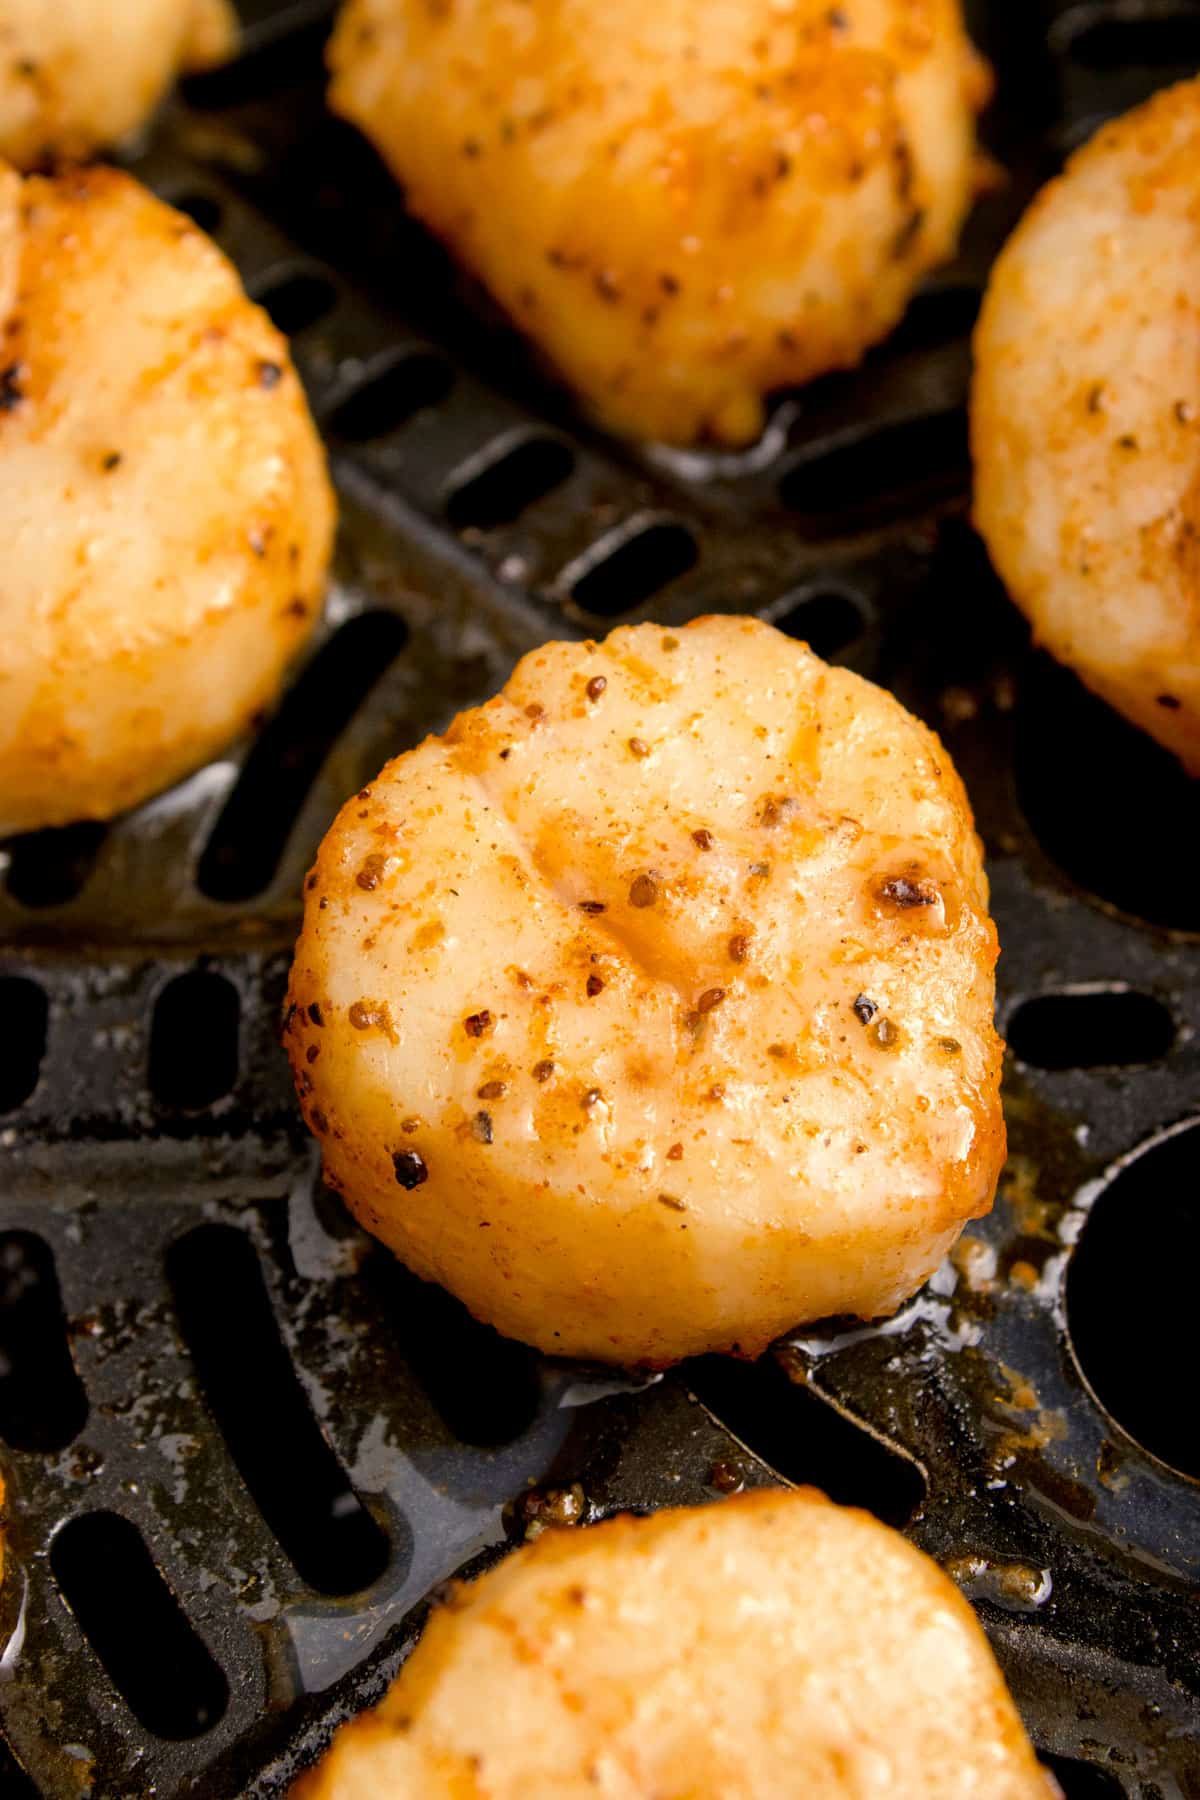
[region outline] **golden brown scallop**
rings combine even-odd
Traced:
[[[1035,201],[995,266],[976,338],[972,417],[976,519],[998,571],[1033,626],[1035,637],[1100,696],[1175,753],[1192,774],[1200,774],[1200,79],[1170,88],[1097,134]]]
[[[230,54],[236,39],[235,17],[229,0],[0,0],[0,156],[19,166],[32,167],[59,160],[79,160],[123,139],[146,119],[177,74],[210,66]]]
[[[611,1800],[1010,1800],[1047,1800],[1058,1791],[1037,1761],[972,1609],[938,1567],[889,1528],[808,1490],[764,1491],[700,1508],[613,1519],[588,1530],[549,1532],[440,1606],[382,1705],[339,1731],[325,1760],[292,1790],[296,1800],[518,1800],[602,1796]]]
[[[172,782],[221,748],[275,696],[285,664],[315,623],[329,553],[335,510],[322,452],[283,338],[244,293],[230,263],[192,222],[113,169],[23,179],[0,167],[0,491],[7,534],[0,590],[0,833],[112,815]]]
[[[836,1313],[888,1314],[928,1277],[967,1219],[988,1210],[1005,1150],[992,996],[996,941],[970,808],[944,749],[893,697],[754,619],[708,618],[671,633],[651,624],[616,630],[604,643],[552,643],[522,660],[502,694],[395,761],[341,812],[317,856],[292,974],[286,1040],[307,1121],[320,1138],[327,1181],[414,1270],[451,1288],[480,1317],[547,1350],[626,1363],[663,1364],[706,1349],[756,1353],[790,1325]]]
[[[975,184],[974,117],[989,81],[968,43],[957,0],[660,0],[656,3],[543,0],[536,6],[475,0],[348,0],[331,44],[332,105],[368,133],[402,184],[411,210],[440,234],[544,352],[597,418],[616,431],[658,440],[746,442],[761,430],[765,391],[853,364],[895,325],[922,274],[951,255]]]

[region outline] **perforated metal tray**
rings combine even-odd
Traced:
[[[617,446],[582,426],[521,344],[403,211],[371,151],[321,109],[324,4],[247,7],[247,55],[171,102],[130,165],[213,232],[287,330],[332,454],[344,512],[337,575],[319,642],[261,735],[106,831],[86,827],[10,842],[0,854],[0,1433],[9,1492],[0,1669],[7,1794],[277,1795],[344,1716],[377,1698],[411,1643],[437,1585],[541,1524],[710,1497],[740,1484],[809,1479],[894,1521],[948,1566],[977,1604],[1033,1733],[1071,1795],[1200,1796],[1200,1468],[1189,1291],[1197,1244],[1197,970],[1196,795],[1168,760],[1034,655],[966,522],[966,341],[991,256],[1035,185],[1096,121],[1200,63],[1200,5],[1004,6],[975,7],[975,32],[1001,76],[989,140],[1011,177],[975,214],[962,253],[861,371],[779,399],[763,443],[736,457]],[[391,755],[495,689],[519,654],[550,635],[595,633],[617,618],[680,621],[705,610],[753,610],[887,684],[942,732],[969,786],[989,853],[997,920],[1012,1155],[994,1213],[896,1321],[804,1333],[755,1366],[706,1360],[652,1382],[548,1362],[494,1337],[363,1240],[319,1185],[275,1035],[302,874],[338,802]]]

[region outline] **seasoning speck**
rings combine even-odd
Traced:
[[[507,1083],[499,1079],[493,1079],[483,1084],[477,1091],[477,1098],[490,1100],[501,1098],[507,1091]]]
[[[605,691],[607,686],[607,678],[602,675],[596,675],[589,680],[586,687],[586,693],[589,700],[595,701],[599,699]]]
[[[386,859],[379,852],[368,854],[356,875],[356,884],[365,891],[374,891],[379,885],[384,875],[386,867]]]
[[[692,840],[701,851],[708,851],[712,849],[714,840],[711,831],[705,828],[701,828],[692,832]]]
[[[603,1099],[602,1091],[598,1088],[591,1088],[585,1092],[582,1103],[585,1109],[590,1109]]]
[[[593,973],[588,976],[586,990],[588,997],[594,997],[604,990],[604,980],[598,975]]]
[[[282,366],[274,361],[266,360],[260,360],[257,364],[257,377],[260,387],[269,390],[277,386],[282,378],[283,372]]]
[[[949,1055],[956,1055],[961,1053],[962,1047],[960,1041],[950,1036],[938,1038],[938,1046]]]
[[[24,397],[21,384],[26,372],[24,365],[19,363],[12,363],[0,371],[0,413],[15,411]]]
[[[493,1142],[493,1121],[490,1113],[485,1110],[481,1110],[474,1115],[471,1124],[472,1135],[480,1144],[489,1145]]]
[[[631,884],[628,895],[630,904],[637,908],[644,909],[652,906],[656,903],[659,893],[658,884],[651,875],[644,873],[638,875]]]
[[[594,900],[579,901],[579,910],[591,915],[603,914],[606,910],[606,903]]]
[[[880,1019],[874,1026],[872,1034],[877,1045],[885,1049],[893,1049],[900,1041],[900,1030],[894,1022],[885,1017]]]
[[[726,990],[719,987],[714,987],[702,993],[697,1003],[698,1011],[702,1014],[706,1014],[712,1011],[721,1004],[726,996]]]
[[[464,1020],[464,1028],[468,1036],[477,1039],[481,1037],[492,1027],[492,1015],[486,1009],[469,1016]]]
[[[542,1060],[535,1065],[532,1072],[534,1079],[540,1083],[546,1082],[555,1073],[555,1063],[551,1060]]]
[[[935,905],[941,896],[937,887],[932,881],[916,880],[905,877],[894,877],[882,882],[878,890],[880,897],[886,901],[904,909]]]
[[[657,1198],[658,1203],[670,1209],[681,1212],[687,1210],[687,1203],[678,1196],[667,1193],[658,1193]]]
[[[879,1009],[877,1003],[860,993],[852,1003],[852,1009],[861,1024],[866,1025],[871,1023]]]
[[[322,1010],[319,1003],[314,1002],[309,1005],[307,1009],[309,1019],[315,1025],[319,1027],[323,1026],[324,1022]]]
[[[743,963],[748,959],[750,948],[750,937],[744,933],[738,933],[731,937],[728,944],[728,953],[731,960],[736,963]]]
[[[415,1150],[406,1149],[394,1152],[392,1157],[396,1182],[407,1191],[411,1191],[425,1182],[428,1178],[428,1169],[422,1156]]]
[[[648,744],[639,737],[631,737],[628,741],[628,748],[635,757],[641,759],[646,757],[651,753]]]

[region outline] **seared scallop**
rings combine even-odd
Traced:
[[[569,1355],[660,1365],[701,1350],[757,1352],[790,1325],[836,1313],[889,1314],[928,1277],[966,1220],[989,1209],[1005,1146],[992,1015],[996,941],[970,808],[944,749],[893,697],[754,619],[707,618],[675,633],[650,624],[617,630],[603,643],[552,643],[522,660],[502,694],[387,766],[336,818],[311,872],[284,1033],[308,1124],[320,1138],[327,1182],[418,1274],[441,1282],[502,1332]]]
[[[890,1528],[809,1490],[760,1492],[700,1508],[615,1518],[585,1531],[551,1531],[451,1598],[434,1613],[419,1644],[380,1707],[339,1730],[326,1760],[293,1790],[296,1800],[431,1800],[456,1794],[486,1800],[602,1795],[617,1800],[718,1795],[739,1800],[1048,1800],[1057,1790],[1037,1762],[987,1642],[970,1608],[940,1569]]]
[[[208,759],[272,701],[287,661],[315,623],[330,548],[334,509],[321,449],[284,340],[242,290],[233,267],[193,223],[114,169],[98,169],[50,179],[0,170],[0,481],[7,539],[0,589],[0,833],[115,814]]]
[[[178,73],[213,65],[231,52],[236,38],[235,19],[229,0],[0,0],[0,156],[23,167],[85,158],[98,149],[119,142],[144,121]]]
[[[974,118],[989,81],[965,34],[958,0],[741,0],[661,0],[657,3],[544,0],[536,6],[409,0],[348,0],[331,45],[332,105],[368,133],[404,187],[410,209],[436,231],[539,346],[597,419],[619,432],[669,441],[747,442],[761,429],[765,391],[853,364],[895,325],[922,274],[952,254],[975,182]]]
[[[1032,623],[1035,638],[1101,697],[1178,755],[1190,773],[1200,774],[1200,80],[1170,89],[1098,133],[1036,200],[996,264],[976,337],[972,419],[976,519],[1002,580]]]

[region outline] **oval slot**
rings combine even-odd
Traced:
[[[33,1232],[11,1231],[0,1234],[0,1437],[14,1449],[42,1454],[57,1452],[72,1442],[83,1428],[88,1415],[87,1398],[69,1351],[67,1328],[51,1247]]]
[[[148,1081],[153,1097],[164,1107],[201,1111],[230,1092],[238,1080],[240,1001],[237,989],[226,977],[213,971],[193,970],[170,980],[155,1001],[149,1046]]]
[[[47,1042],[49,1008],[45,991],[34,980],[19,976],[1,976],[0,981],[0,1114],[14,1110],[32,1096],[37,1086]]]
[[[163,1739],[180,1741],[200,1736],[221,1720],[230,1696],[225,1676],[186,1617],[176,1597],[156,1567],[137,1527],[113,1512],[95,1512],[72,1519],[55,1536],[49,1552],[53,1574],[80,1627],[115,1686],[146,1729]]]
[[[280,1332],[257,1253],[244,1233],[231,1225],[202,1225],[175,1242],[167,1252],[167,1269],[182,1332],[209,1407],[243,1479],[261,1514],[303,1580],[319,1592],[337,1595],[356,1593],[377,1579],[388,1562],[388,1539],[358,1498],[312,1412]]]
[[[693,567],[698,559],[698,546],[690,531],[678,523],[662,521],[645,526],[626,538],[586,569],[571,587],[572,598],[581,609],[598,617],[612,617],[634,610]]]
[[[849,647],[864,633],[865,621],[861,608],[850,595],[835,589],[808,591],[786,604],[783,611],[776,613],[772,621],[777,628],[793,638],[806,642],[816,655],[828,659]]]
[[[206,845],[198,869],[199,888],[212,899],[230,903],[249,900],[268,887],[311,786],[335,742],[407,641],[407,627],[397,614],[375,610],[350,619],[313,657],[253,746]]]
[[[1148,1064],[1168,1054],[1175,1037],[1174,1022],[1168,1009],[1151,995],[1133,990],[1107,990],[1064,992],[1039,996],[1020,1004],[1009,1018],[1006,1036],[1016,1059],[1038,1069],[1061,1070]]]
[[[1174,1469],[1200,1480],[1200,1421],[1188,1397],[1188,1372],[1195,1366],[1194,1275],[1200,1260],[1200,1125],[1193,1125],[1153,1144],[1126,1164],[1096,1198],[1071,1256],[1065,1288],[1068,1331],[1075,1357],[1099,1402],[1132,1439]]]
[[[720,1357],[704,1357],[688,1367],[689,1385],[702,1402],[746,1447],[791,1484],[817,1486],[836,1502],[863,1507],[890,1525],[904,1527],[921,1508],[928,1486],[917,1462],[852,1420],[812,1390],[794,1383],[770,1353],[753,1364]]]
[[[455,382],[452,366],[440,355],[422,351],[410,351],[391,358],[373,371],[333,408],[325,422],[329,433],[348,442],[358,443],[378,439],[401,427],[421,411],[444,400]]]

